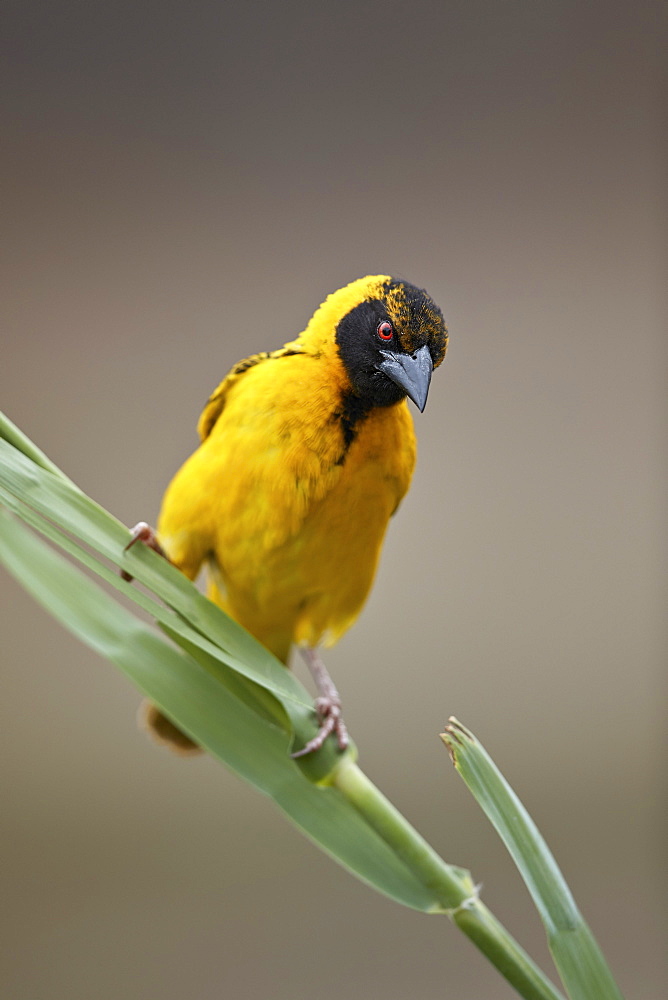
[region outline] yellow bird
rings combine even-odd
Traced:
[[[298,337],[277,350],[251,356],[234,367],[208,400],[198,425],[201,444],[176,475],[166,491],[155,535],[143,522],[134,529],[133,538],[150,543],[193,580],[204,563],[208,571],[208,595],[286,664],[293,644],[301,648],[320,694],[315,704],[320,731],[298,754],[313,752],[333,732],[342,750],[348,741],[339,695],[316,650],[332,645],[356,619],[371,588],[388,522],[408,489],[415,464],[415,437],[406,397],[424,411],[432,372],[446,356],[447,330],[440,310],[424,290],[382,274],[360,278],[328,296]],[[146,719],[159,738],[188,753],[195,745],[153,707]]]

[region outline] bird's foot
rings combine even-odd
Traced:
[[[124,551],[128,550],[139,541],[140,541],[157,553],[169,561],[168,557],[158,540],[156,532],[148,523],[141,521],[136,524],[131,530],[131,539],[125,547]],[[125,570],[121,570],[121,578],[127,582],[130,582],[135,578]]]
[[[328,736],[332,733],[336,735],[338,747],[342,751],[346,749],[349,743],[348,731],[342,716],[342,710],[340,701],[338,697],[322,696],[316,699],[315,708],[320,726],[318,732],[302,749],[291,754],[291,758],[298,758],[319,750],[323,745]]]

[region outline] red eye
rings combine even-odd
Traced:
[[[393,328],[390,322],[386,321],[379,322],[377,329],[377,333],[380,338],[385,341],[390,341],[393,336]]]

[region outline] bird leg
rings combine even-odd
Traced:
[[[154,551],[163,557],[169,562],[169,558],[159,542],[155,530],[148,524],[142,521],[137,523],[131,530],[131,539],[125,547],[124,552],[133,546],[136,542],[141,541]],[[130,582],[135,578],[125,570],[121,570],[121,578],[127,582]]]
[[[300,650],[307,665],[319,692],[319,696],[315,702],[315,708],[320,726],[317,734],[300,750],[292,754],[293,759],[304,756],[320,749],[330,734],[336,734],[339,749],[344,751],[348,745],[349,741],[348,731],[342,716],[340,696],[326,668],[317,651],[311,647],[305,647]]]

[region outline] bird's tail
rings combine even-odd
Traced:
[[[181,756],[190,756],[202,753],[203,749],[191,739],[169,719],[149,700],[145,699],[140,705],[138,712],[138,721],[140,728],[144,729],[155,741],[167,747]]]

